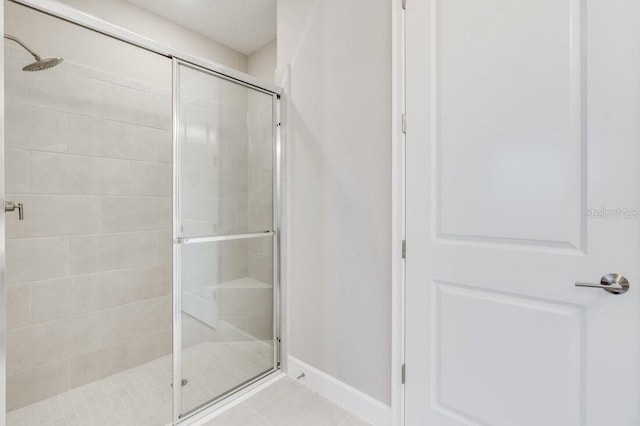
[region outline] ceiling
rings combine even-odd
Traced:
[[[244,54],[249,55],[276,38],[276,0],[126,0],[126,1],[175,23],[188,28]]]

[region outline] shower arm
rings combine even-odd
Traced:
[[[16,37],[10,35],[4,34],[4,38],[11,40],[17,43],[30,53],[36,60],[36,61],[40,61],[43,59],[26,45],[26,44]]]

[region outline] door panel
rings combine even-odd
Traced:
[[[434,378],[440,409],[449,416],[495,425],[512,425],[515,419],[522,425],[521,414],[527,412],[527,424],[547,424],[549,411],[555,413],[558,424],[567,425],[578,424],[580,416],[580,371],[583,319],[580,307],[475,288],[475,286],[437,282],[433,282],[435,342],[437,349],[434,355],[435,369],[439,377]],[[533,401],[545,409],[541,410],[530,410]],[[539,393],[542,384],[554,392]]]
[[[180,142],[178,146],[179,168],[179,187],[181,202],[179,236],[184,237],[195,237],[236,234],[270,231],[273,223],[273,203],[272,198],[274,137],[273,96],[184,65],[180,70]]]
[[[640,373],[635,361],[640,354],[640,292],[640,236],[638,220],[640,201],[640,173],[636,167],[640,152],[640,31],[636,23],[640,8],[638,1],[522,0],[435,0],[409,3],[407,13],[407,248],[406,425],[639,425]],[[599,289],[577,288],[575,281],[599,282],[605,273],[620,273],[629,279],[632,288],[624,295],[614,295]],[[602,394],[616,395],[616,404],[603,404]]]
[[[430,99],[435,163],[435,210],[438,236],[445,239],[479,242],[512,242],[519,245],[579,247],[581,239],[582,131],[580,7],[567,0],[553,0],[509,2],[493,0],[489,1],[442,1],[435,5],[437,16],[433,21],[433,48],[435,56],[431,61],[433,92]],[[544,32],[538,29],[540,22],[544,22]]]
[[[222,396],[274,368],[274,334],[273,257],[272,253],[273,236],[255,238],[188,244],[183,245],[181,252],[182,296],[181,329],[182,339],[182,378],[188,382],[182,389],[182,411],[187,412]]]
[[[274,211],[275,153],[275,98],[272,94],[232,81],[214,73],[174,60],[177,129],[174,160],[175,188],[174,254],[175,308],[179,315],[174,331],[176,358],[174,366],[174,383],[183,383],[174,391],[175,417],[182,417],[237,390],[277,368],[276,321],[278,242]]]

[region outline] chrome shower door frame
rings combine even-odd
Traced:
[[[241,396],[243,389],[266,380],[280,369],[280,346],[281,334],[280,330],[281,288],[280,263],[281,206],[282,202],[281,173],[281,95],[266,88],[242,81],[219,72],[173,56],[172,98],[173,112],[173,237],[173,383],[182,383],[182,375],[182,245],[256,238],[271,236],[273,240],[273,366],[270,370],[231,389],[221,396],[212,398],[209,402],[182,415],[182,386],[173,386],[173,424],[182,424],[190,419],[196,420],[202,416],[204,411],[226,404],[235,396]],[[214,78],[220,78],[263,93],[272,97],[272,139],[273,143],[272,186],[273,190],[272,201],[272,229],[268,232],[249,233],[185,238],[181,237],[180,196],[180,135],[181,123],[179,75],[181,65],[207,74]]]
[[[6,254],[5,215],[1,215],[0,218],[0,397],[0,426],[6,426],[6,380],[7,376],[6,371],[7,360],[6,345],[7,328],[6,277]],[[4,83],[2,83],[2,88],[0,91],[0,165],[1,171],[0,175],[0,202],[3,206],[6,199],[5,183],[5,94]],[[1,39],[0,44],[3,53],[0,59],[0,83],[5,81],[4,74],[5,61],[4,60],[4,38]],[[4,35],[4,2],[0,8],[0,30]]]
[[[14,3],[27,7],[151,52],[173,59],[173,148],[175,153],[178,134],[178,123],[176,99],[176,67],[181,63],[273,96],[273,135],[274,139],[273,174],[273,228],[271,234],[273,238],[273,293],[274,365],[273,369],[229,392],[219,399],[215,399],[180,418],[180,396],[181,386],[173,386],[173,424],[188,425],[207,415],[215,408],[226,404],[248,392],[256,386],[266,382],[279,372],[280,363],[281,316],[282,312],[280,235],[282,231],[283,196],[282,191],[282,137],[281,130],[283,91],[281,87],[261,81],[247,74],[206,59],[187,53],[173,47],[148,38],[53,0],[8,0]],[[6,244],[4,232],[4,215],[0,219],[0,395],[6,395],[6,303],[5,262]],[[173,331],[173,373],[174,383],[180,383],[181,348],[180,337],[180,329],[181,303],[179,281],[175,281],[180,259],[175,246],[177,215],[175,207],[176,194],[174,190],[173,233],[174,240]],[[4,159],[4,86],[0,93],[0,160]],[[0,426],[6,426],[6,407],[4,398],[0,398]],[[4,172],[0,177],[0,198],[5,199]],[[0,4],[0,29],[4,28],[4,4]],[[4,55],[0,60],[0,77],[4,76]],[[177,186],[177,173],[174,166],[173,175],[173,188]],[[0,161],[0,167],[4,167],[4,161]],[[0,42],[4,53],[4,43]]]

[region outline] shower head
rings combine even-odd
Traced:
[[[22,68],[23,71],[39,71],[48,69],[56,66],[63,62],[63,58],[55,58],[41,59],[41,58],[36,60],[36,62],[29,64]]]
[[[4,37],[17,43],[30,53],[36,60],[36,62],[29,64],[22,68],[24,72],[25,71],[39,71],[49,69],[54,67],[58,65],[63,62],[63,58],[54,58],[42,59],[38,54],[33,51],[23,42],[17,38],[13,36],[5,34]]]

